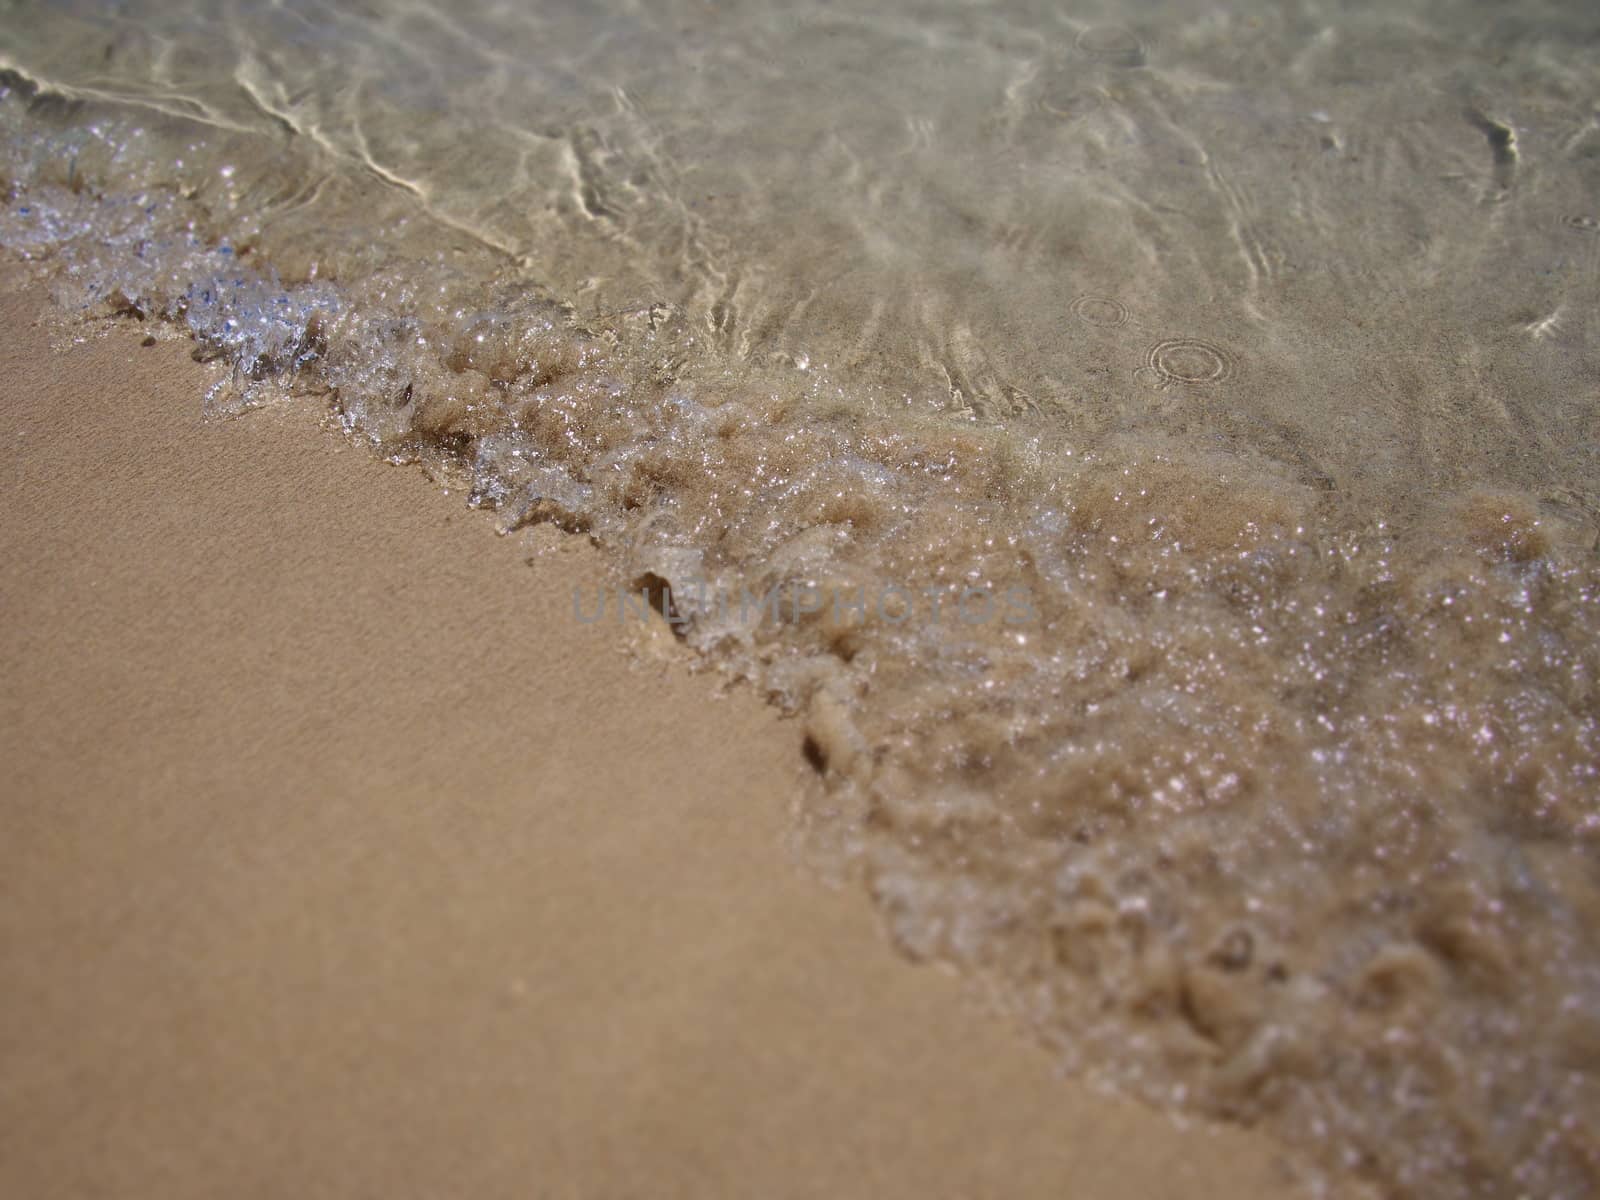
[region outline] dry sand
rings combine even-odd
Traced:
[[[407,1196],[879,1196],[1264,1197],[1288,1190],[1277,1149],[1245,1131],[1188,1128],[1054,1077],[1048,1056],[977,1007],[955,979],[896,959],[861,896],[824,888],[785,852],[786,799],[806,784],[798,734],[747,692],[717,699],[711,679],[629,661],[616,628],[575,623],[570,589],[602,582],[598,554],[576,538],[539,557],[412,471],[381,464],[321,427],[312,402],[207,422],[198,399],[209,374],[176,342],[141,347],[139,330],[120,329],[57,354],[38,316],[43,296],[6,267],[0,343],[0,671],[0,890],[0,1194],[22,1197]]]

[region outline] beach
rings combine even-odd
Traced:
[[[171,1173],[144,1191],[216,1190],[195,1162],[305,1160],[305,1177],[479,1192],[538,1175],[564,1193],[1259,1194],[1352,1180],[1392,1200],[1586,1199],[1600,1189],[1600,81],[1600,10],[1571,0],[1195,1],[585,2],[18,0],[0,31],[0,253],[16,267],[7,318],[5,764],[16,785],[5,950],[25,997],[0,1070],[21,1113],[16,1163],[70,1165],[91,1192],[132,1159]]]
[[[325,427],[319,402],[299,399],[229,419],[205,419],[199,400],[211,376],[179,339],[146,344],[141,324],[56,326],[42,292],[8,264],[0,320],[0,437],[4,437],[0,759],[4,764],[0,971],[9,995],[0,1018],[0,1190],[15,1196],[578,1196],[1261,1197],[1293,1194],[1284,1150],[1250,1131],[1189,1125],[1075,1082],[951,974],[894,955],[858,894],[826,886],[789,847],[789,803],[810,785],[799,732],[746,687],[719,694],[715,678],[571,616],[571,590],[603,585],[600,556],[578,535],[496,536],[492,521],[410,469],[387,465]]]

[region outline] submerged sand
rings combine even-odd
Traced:
[[[1075,1072],[1179,1110],[1269,1124],[1286,1143],[1410,1196],[1590,1195],[1600,1177],[1600,875],[1600,458],[1596,458],[1600,237],[1594,12],[1576,3],[1094,4],[904,0],[859,11],[807,3],[341,5],[33,5],[0,32],[0,242],[30,259],[62,308],[186,338],[217,365],[205,403],[226,412],[308,396],[382,456],[420,463],[512,532],[543,524],[587,533],[605,548],[612,581],[653,592],[692,653],[804,717],[803,753],[827,787],[806,792],[796,825],[829,868],[865,884],[900,949],[983,976]],[[950,616],[965,591],[1022,598],[1019,622]],[[702,588],[795,597],[786,614],[704,602]],[[946,617],[889,618],[889,589],[942,597]],[[480,705],[520,708],[524,680],[478,676]]]
[[[320,427],[317,406],[292,404],[218,422],[199,415],[207,372],[177,343],[142,346],[142,330],[80,331],[79,345],[52,350],[40,293],[8,268],[0,324],[0,434],[9,450],[0,521],[0,755],[7,781],[0,804],[0,970],[9,995],[0,1017],[0,1191],[13,1195],[162,1197],[233,1195],[1265,1197],[1286,1194],[1284,1151],[1249,1133],[1191,1127],[1056,1077],[1049,1057],[985,1014],[950,977],[894,958],[856,897],[822,887],[785,849],[786,801],[808,783],[797,731],[746,690],[720,695],[707,678],[629,660],[616,629],[575,625],[569,591],[604,581],[597,554],[580,539],[508,539],[413,472],[383,465]]]

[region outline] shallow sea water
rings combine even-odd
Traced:
[[[510,530],[549,520],[607,545],[622,583],[652,590],[699,654],[801,715],[821,783],[799,818],[819,857],[866,885],[903,951],[980,972],[1074,1071],[1170,1108],[1266,1125],[1310,1165],[1370,1180],[1391,1196],[1592,1196],[1600,1179],[1600,10],[1575,3],[1026,4],[504,3],[28,3],[0,0],[0,245],[33,261],[66,311],[189,337],[229,370],[204,403],[227,414],[294,394],[320,395],[350,434],[465,487]],[[968,621],[962,591],[1027,602]],[[714,601],[746,592],[798,599],[753,610]]]

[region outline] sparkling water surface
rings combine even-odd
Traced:
[[[1267,1125],[1306,1160],[1407,1196],[1591,1195],[1600,1181],[1600,696],[1600,305],[1600,10],[1572,3],[830,3],[10,3],[0,3],[0,244],[34,262],[67,312],[180,331],[228,368],[206,402],[220,413],[316,395],[355,437],[461,484],[509,530],[548,519],[609,546],[621,581],[667,591],[689,645],[801,715],[820,781],[802,820],[822,859],[865,883],[900,948],[986,974],[1073,1069],[1167,1106]],[[1028,622],[893,621],[869,604],[744,613],[695,603],[700,583],[719,593],[1026,590]]]

